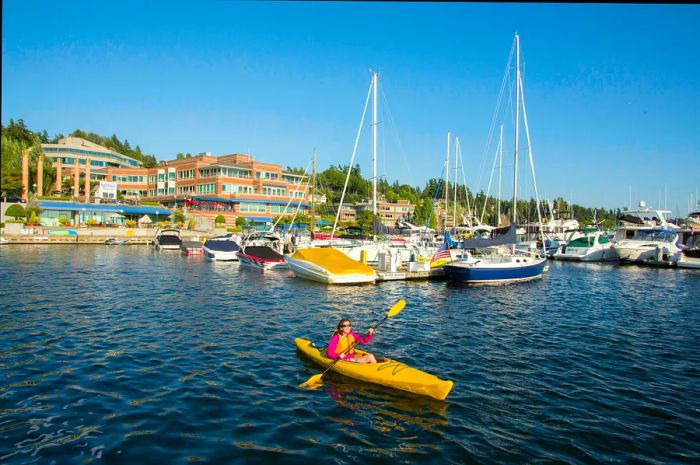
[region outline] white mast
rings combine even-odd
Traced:
[[[444,223],[443,227],[446,232],[447,228],[448,209],[449,193],[449,165],[450,143],[450,133],[448,130],[447,137],[447,145],[446,162],[446,166],[445,173],[446,171],[445,194],[445,210]]]
[[[499,177],[498,200],[498,210],[497,208],[498,219],[497,226],[500,226],[501,202],[501,184],[502,176],[501,178],[502,166],[503,142],[503,124],[501,124],[500,127],[499,153]]]
[[[519,63],[520,59],[520,43],[518,33],[515,34],[516,48],[516,108],[514,154],[514,180],[513,203],[513,211],[512,220],[514,224],[517,224],[517,194],[518,172],[518,150],[519,128],[520,104],[520,67]]]
[[[457,199],[457,188],[458,182],[457,184],[458,174],[458,159],[459,143],[459,139],[460,138],[456,137],[455,142],[455,168],[454,185],[453,208],[453,226],[457,225],[456,217]]]
[[[372,161],[373,170],[372,174],[373,200],[373,221],[377,214],[377,188],[376,165],[377,143],[377,85],[378,73],[372,71],[373,76],[372,78],[373,100],[373,120],[372,124],[373,128],[373,138]]]

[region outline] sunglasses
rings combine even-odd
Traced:
[[[351,324],[347,323],[342,325],[340,326],[342,327],[351,327]]]

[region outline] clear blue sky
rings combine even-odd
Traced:
[[[690,197],[700,190],[700,49],[697,32],[700,16],[699,5],[405,3],[159,2],[101,2],[4,0],[2,24],[2,123],[22,117],[31,129],[68,134],[77,128],[127,139],[158,159],[171,159],[179,152],[224,154],[249,151],[260,160],[306,167],[315,145],[320,169],[349,162],[373,67],[381,72],[381,128],[379,175],[422,187],[428,178],[441,176],[447,130],[460,137],[468,185],[474,189],[486,189],[491,161],[482,156],[514,32],[520,33],[525,71],[525,93],[540,195],[560,196],[589,207],[619,208],[631,201],[666,205],[675,213],[686,214]],[[365,177],[371,174],[369,127],[365,127],[357,157]],[[504,190],[511,191],[512,161],[509,172],[504,167]],[[505,148],[513,146],[510,134]]]

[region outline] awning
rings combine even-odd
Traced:
[[[275,219],[274,218],[264,217],[245,217],[246,221],[250,222],[259,223],[264,223],[271,222]]]

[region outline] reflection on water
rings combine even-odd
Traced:
[[[289,271],[261,271],[230,262],[214,262],[140,247],[68,246],[5,246],[0,254],[0,463],[167,463],[201,461],[214,463],[317,462],[356,463],[396,461],[414,463],[631,462],[645,457],[658,463],[699,462],[700,308],[697,297],[700,273],[678,270],[553,262],[545,278],[517,285],[489,287],[453,286],[445,282],[389,282],[374,286],[327,286],[295,279]],[[349,317],[360,331],[384,317],[395,301],[406,298],[407,308],[381,326],[368,350],[456,382],[445,403],[327,373],[318,390],[299,389],[297,385],[322,370],[294,352],[295,336],[326,342],[340,317]]]

